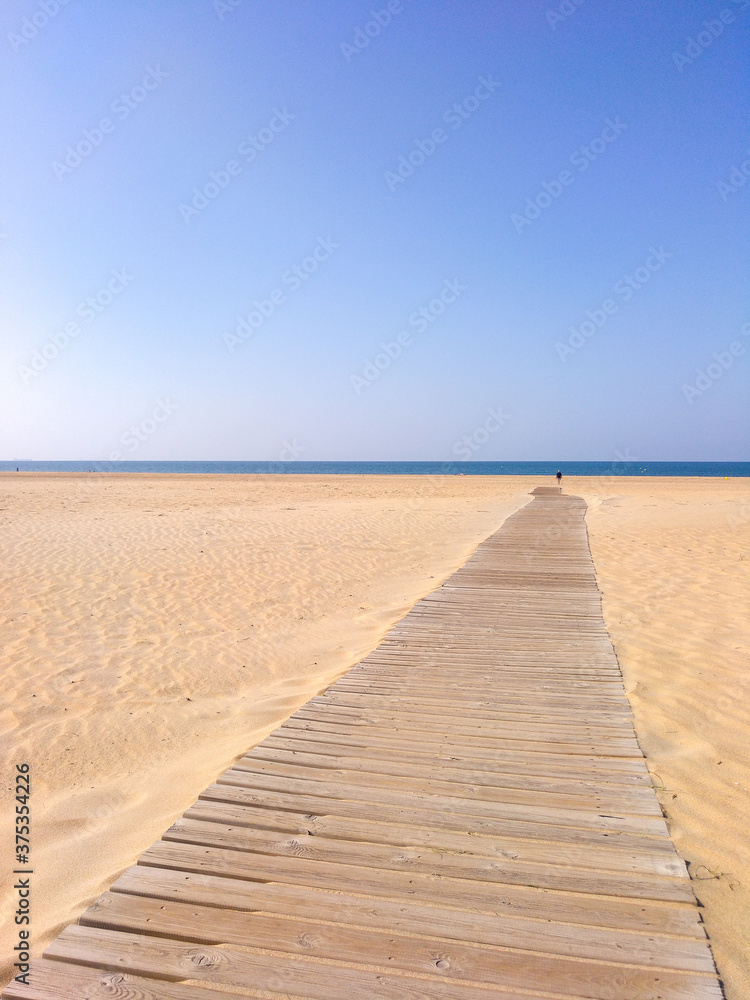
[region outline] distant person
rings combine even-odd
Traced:
[[[559,469],[556,474],[556,478],[559,486],[560,484],[561,486],[562,478],[562,473]]]

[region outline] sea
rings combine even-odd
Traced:
[[[559,469],[564,476],[615,476],[703,477],[720,478],[750,477],[750,462],[698,462],[574,461],[562,462],[546,461],[482,462],[460,461],[451,462],[429,461],[354,462],[336,461],[124,461],[113,462],[91,460],[75,461],[15,461],[0,461],[0,471],[45,472],[220,474],[414,475],[554,476]]]

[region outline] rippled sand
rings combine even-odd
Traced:
[[[750,995],[750,602],[750,480],[625,479],[602,482],[571,477],[565,488],[583,496],[589,504],[587,518],[592,552],[603,597],[604,616],[618,656],[635,717],[637,735],[645,753],[678,851],[688,861],[728,1000],[746,1000]]]
[[[34,954],[114,880],[231,761],[367,652],[417,599],[441,584],[510,513],[525,503],[538,478],[98,475],[0,474],[0,546],[5,617],[0,669],[5,696],[0,721],[4,760],[29,760],[34,770]],[[750,483],[746,481],[612,478],[565,480],[564,489],[587,499],[591,545],[610,629],[635,711],[637,731],[656,780],[678,849],[688,859],[730,1000],[750,997],[750,864],[745,830],[750,829],[750,727],[747,596]],[[6,894],[0,901],[3,957],[15,938]],[[9,804],[8,781],[2,784],[3,816]],[[2,858],[11,858],[3,823]],[[6,962],[0,982],[11,976]]]
[[[0,474],[0,559],[4,616],[0,671],[4,696],[0,724],[4,761],[28,760],[33,767],[34,956],[148,847],[223,769],[377,644],[388,629],[420,598],[441,584],[506,517],[529,500],[525,481],[471,477],[369,477],[20,474]],[[15,940],[9,895],[0,898],[2,983],[12,974],[6,958]],[[1,858],[10,867],[9,823],[3,823]],[[3,815],[8,816],[9,782],[2,782]]]

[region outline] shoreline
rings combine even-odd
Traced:
[[[272,469],[237,471],[174,470],[82,469],[0,469],[0,478],[24,476],[140,478],[151,477],[187,477],[193,479],[198,477],[227,479],[271,477],[276,479],[307,477],[317,479],[372,478],[451,479],[460,477],[525,480],[543,485],[548,482],[556,486],[555,473],[503,472],[494,471],[470,472],[455,471],[457,467],[486,464],[467,462],[424,463],[449,467],[443,470],[417,472],[367,471],[301,471],[302,461],[257,463],[277,467]],[[697,475],[691,474],[631,473],[615,471],[616,463],[600,463],[613,471],[589,472],[563,472],[563,480],[594,480],[598,479],[636,481],[672,480],[707,481],[725,480],[750,482],[750,473],[729,475],[721,473]],[[715,464],[723,466],[736,465],[750,470],[750,464],[743,462],[731,463],[683,463],[689,466]],[[396,464],[414,465],[419,463],[360,463],[364,465]],[[339,463],[309,463],[319,465]],[[666,463],[652,463],[659,466]],[[556,463],[561,466],[569,463]],[[340,463],[346,465],[359,463]]]

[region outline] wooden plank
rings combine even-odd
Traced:
[[[324,775],[331,771],[358,771],[420,778],[427,770],[438,779],[457,783],[490,786],[521,787],[552,792],[557,791],[588,797],[593,793],[622,794],[625,802],[630,795],[638,802],[642,796],[653,800],[652,785],[639,775],[628,781],[629,776],[620,777],[620,781],[603,781],[597,772],[590,774],[573,769],[557,769],[558,773],[550,776],[548,771],[542,776],[531,773],[520,773],[507,763],[502,767],[481,762],[470,762],[454,759],[417,756],[413,754],[387,754],[372,750],[369,754],[353,755],[331,752],[336,748],[313,744],[318,749],[310,750],[311,744],[306,742],[303,749],[283,749],[264,744],[239,758],[244,764],[279,763],[303,765],[310,771],[317,769]]]
[[[407,805],[378,803],[376,809],[367,809],[366,803],[355,799],[333,798],[307,793],[292,793],[253,788],[243,784],[217,782],[202,792],[197,802],[218,801],[248,806],[303,813],[312,817],[316,815],[360,818],[367,814],[385,822],[407,825],[411,823],[437,830],[450,830],[475,835],[504,835],[548,842],[593,845],[616,845],[623,849],[652,851],[663,850],[672,856],[674,849],[665,829],[660,835],[643,835],[614,830],[586,829],[556,824],[554,814],[547,823],[524,815],[520,819],[474,816],[433,808],[418,808],[416,803],[407,800]]]
[[[662,817],[608,813],[552,804],[539,806],[533,801],[515,802],[470,795],[466,788],[463,795],[446,795],[441,793],[345,783],[341,780],[309,782],[246,772],[233,767],[222,775],[217,783],[258,790],[282,791],[289,795],[313,794],[334,799],[344,798],[370,804],[392,804],[441,812],[448,810],[468,816],[504,819],[533,820],[550,825],[635,833],[643,835],[666,836],[668,831]]]
[[[482,954],[484,961],[471,962],[472,956],[462,946],[441,947],[427,942],[419,948],[413,939],[395,937],[378,945],[378,938],[371,932],[367,945],[368,968],[356,961],[362,958],[361,933],[344,929],[334,936],[328,927],[319,924],[315,931],[296,933],[294,923],[287,931],[293,941],[284,936],[283,920],[272,925],[281,945],[288,945],[290,954],[277,947],[270,955],[247,943],[242,950],[227,944],[218,948],[168,938],[76,926],[69,927],[46,951],[48,956],[140,975],[154,973],[230,987],[251,986],[282,993],[298,992],[301,985],[308,995],[334,1000],[362,996],[367,984],[381,990],[373,995],[382,997],[381,976],[388,976],[391,986],[399,985],[402,990],[422,988],[422,996],[440,996],[463,1000],[492,996],[504,1000],[510,995],[521,1000],[518,990],[546,979],[559,997],[611,1000],[613,982],[627,995],[646,1000],[720,1000],[721,994],[714,978],[699,974],[549,958],[539,955],[531,962],[527,953],[500,952]],[[256,921],[255,933],[262,944],[267,938],[261,921]],[[329,956],[338,952],[352,957],[332,963]],[[541,995],[550,997],[548,986]]]
[[[416,761],[423,761],[428,770],[432,761],[446,766],[453,762],[476,769],[506,771],[511,767],[518,773],[567,776],[579,774],[585,779],[596,776],[597,780],[628,783],[636,781],[651,784],[648,770],[643,760],[637,758],[587,757],[514,750],[469,749],[459,746],[447,749],[416,747],[408,739],[378,740],[377,746],[360,734],[351,736],[323,735],[318,739],[312,739],[306,734],[295,731],[281,737],[271,734],[255,749],[278,748],[303,752],[345,753],[350,756],[365,757],[377,754],[392,759],[407,757]]]
[[[431,874],[317,861],[298,856],[292,866],[289,854],[278,856],[200,846],[185,842],[159,841],[139,858],[139,864],[251,881],[266,881],[366,895],[378,896],[462,909],[490,909],[510,915],[578,924],[663,933],[678,920],[676,906],[684,906],[683,919],[686,925],[699,923],[698,911],[693,902],[677,904],[623,897],[601,898],[578,892],[554,892],[530,886],[467,880],[441,874],[442,859],[437,856]]]
[[[577,743],[564,743],[552,738],[547,741],[542,733],[533,738],[493,735],[476,736],[463,733],[460,727],[446,727],[443,733],[432,731],[419,731],[417,737],[420,742],[441,745],[467,745],[471,747],[548,751],[552,745],[557,753],[577,755],[610,755],[622,758],[641,758],[642,754],[636,741],[619,740],[616,746],[607,745],[601,740]],[[348,726],[342,723],[333,724],[296,719],[292,717],[274,732],[279,735],[285,735],[290,731],[296,729],[307,732],[346,735],[353,730],[366,728],[368,735],[375,739],[384,734],[392,733],[394,729],[372,725]],[[411,731],[411,726],[404,729],[395,732]]]
[[[690,971],[712,972],[713,968],[700,923],[672,923],[669,935],[535,920],[484,910],[467,911],[412,902],[408,905],[385,898],[366,897],[299,886],[245,881],[134,865],[123,874],[112,887],[111,891],[237,911],[256,911],[319,920],[323,914],[327,921],[397,933],[422,934],[428,929],[431,936],[576,957],[641,965],[664,966]],[[686,911],[679,907],[675,912],[680,918]],[[676,936],[685,931],[691,932],[692,937]],[[493,919],[478,919],[479,913]]]
[[[45,954],[62,962],[93,965],[105,970],[122,971],[135,975],[201,981],[217,987],[264,990],[284,996],[305,997],[314,1000],[350,1000],[361,997],[375,997],[379,1000],[423,1000],[426,996],[440,1000],[529,1000],[529,994],[462,983],[454,979],[439,978],[441,957],[436,955],[432,975],[396,975],[389,968],[367,969],[301,957],[243,949],[194,945],[174,940],[102,930],[72,924],[54,941]],[[713,995],[695,993],[689,1000],[713,1000]],[[539,995],[539,1000],[558,1000],[559,996],[547,993]]]
[[[243,757],[233,765],[232,771],[325,782],[335,780],[362,787],[386,787],[410,791],[416,791],[508,802],[543,804],[563,808],[599,810],[617,810],[635,815],[662,816],[661,810],[651,789],[610,789],[579,784],[574,791],[553,782],[513,780],[511,775],[504,779],[501,774],[477,776],[465,771],[453,771],[451,780],[439,775],[430,779],[413,774],[403,775],[385,767],[375,772],[362,768],[347,768],[343,766],[328,768],[311,766],[306,762],[267,761],[256,757]]]
[[[379,694],[362,692],[358,695],[347,694],[334,686],[325,694],[311,699],[303,708],[307,710],[336,710],[338,714],[358,715],[374,713],[389,715],[417,715],[429,717],[430,721],[439,723],[445,721],[447,708],[452,705],[451,717],[463,724],[474,725],[485,720],[506,725],[528,725],[537,722],[545,722],[562,731],[583,726],[590,729],[611,731],[615,734],[634,732],[632,720],[627,714],[602,713],[595,717],[581,709],[558,720],[550,720],[544,712],[534,711],[521,712],[507,708],[504,703],[493,704],[488,698],[483,701],[472,700],[468,706],[448,697],[444,700],[421,697],[417,695],[386,698]]]
[[[582,722],[578,724],[557,725],[549,720],[511,720],[475,713],[473,720],[459,714],[452,713],[447,717],[445,712],[433,713],[398,707],[376,709],[363,706],[358,709],[308,703],[296,712],[291,718],[355,725],[360,724],[382,728],[408,728],[411,732],[430,731],[447,731],[469,735],[513,736],[517,738],[561,742],[601,741],[608,746],[637,745],[632,726],[593,726]]]
[[[239,827],[181,817],[165,832],[163,840],[236,851],[286,857],[293,868],[299,858],[310,861],[434,875],[439,862],[440,876],[494,883],[612,896],[692,903],[694,897],[687,878],[567,867],[549,862],[526,862],[503,856],[496,858],[423,849],[401,848],[361,841],[331,840],[308,834],[294,836],[246,827]]]
[[[536,949],[529,951],[455,941],[418,934],[394,934],[390,931],[339,924],[332,925],[297,917],[279,917],[258,912],[240,913],[175,902],[144,899],[108,892],[86,911],[82,924],[107,930],[150,934],[157,923],[161,934],[177,941],[242,946],[316,957],[355,966],[363,962],[403,973],[428,974],[439,968],[447,978],[514,989],[549,990],[553,983],[556,991],[567,995],[584,996],[593,982],[601,983],[597,996],[604,997],[608,978],[615,975],[632,994],[659,995],[659,990],[690,995],[689,989],[701,983],[702,974],[686,975],[680,970],[607,963],[595,960],[548,955]],[[702,981],[711,989],[709,977]]]
[[[450,709],[450,699],[440,707],[426,703],[420,703],[414,695],[409,702],[397,696],[388,699],[379,697],[379,701],[366,703],[363,696],[359,706],[341,704],[334,700],[340,694],[335,686],[327,696],[320,696],[295,712],[292,718],[318,718],[324,721],[339,721],[367,719],[380,725],[384,721],[389,725],[408,721],[418,728],[443,728],[447,725],[468,730],[466,735],[472,735],[471,730],[495,729],[501,732],[524,732],[543,726],[546,732],[552,732],[564,740],[580,731],[604,738],[634,738],[633,720],[625,716],[605,724],[591,723],[591,714],[575,716],[570,712],[558,719],[549,717],[545,711],[537,710],[534,715],[519,715],[512,711],[512,705],[499,710],[489,707],[482,710],[475,708],[465,709],[456,701],[454,714]],[[534,692],[530,692],[525,699],[531,700]],[[353,695],[349,695],[349,700],[359,700]]]
[[[506,688],[503,682],[502,673],[498,671],[498,675],[490,681],[478,676],[474,681],[474,686],[482,686],[490,683],[503,686],[505,691],[503,702],[506,707],[532,707],[537,711],[542,711],[553,719],[566,719],[570,712],[580,712],[582,708],[591,716],[597,716],[601,713],[615,713],[622,702],[622,696],[612,697],[605,697],[601,695],[558,694],[552,693],[549,689],[529,684],[525,686],[508,684]],[[447,702],[477,693],[471,691],[468,680],[464,686],[445,686],[444,691]],[[381,685],[376,692],[381,695],[395,700],[400,697],[398,690]],[[416,683],[400,692],[406,695],[417,696],[424,687],[424,681],[422,685]],[[356,687],[337,683],[336,691],[356,693]],[[376,682],[371,685],[363,684],[361,689],[365,690],[377,687]],[[449,670],[449,666],[445,665],[440,669]]]
[[[475,698],[467,702],[459,702],[454,693],[441,699],[431,697],[399,696],[391,698],[363,689],[360,693],[352,694],[333,686],[323,695],[312,698],[307,704],[311,706],[323,706],[332,705],[368,712],[372,709],[383,709],[387,711],[414,712],[444,718],[448,708],[454,718],[489,719],[524,724],[528,722],[550,722],[548,715],[529,706],[527,711],[508,709],[504,701],[479,700]],[[633,732],[632,718],[626,713],[602,713],[592,719],[591,712],[581,709],[553,722],[556,728],[577,727],[582,721],[590,728],[616,728]]]
[[[346,818],[335,816],[321,816],[200,800],[184,813],[184,818],[298,834],[344,840],[357,840],[403,847],[424,847],[433,850],[489,857],[503,857],[532,862],[552,862],[559,865],[687,878],[686,866],[667,841],[670,851],[641,849],[629,852],[611,844],[601,846],[589,843],[585,845],[560,843],[552,847],[549,842],[451,831],[410,823],[397,824],[366,818]]]
[[[53,961],[43,958],[32,961],[28,985],[12,981],[5,989],[2,995],[7,1000],[109,1000],[204,1000],[216,1000],[217,993],[213,989],[196,986],[188,986],[159,979],[143,978],[116,971],[108,971],[72,963],[68,961]],[[253,992],[242,994],[247,996],[258,995]],[[219,995],[228,995],[223,990]]]

